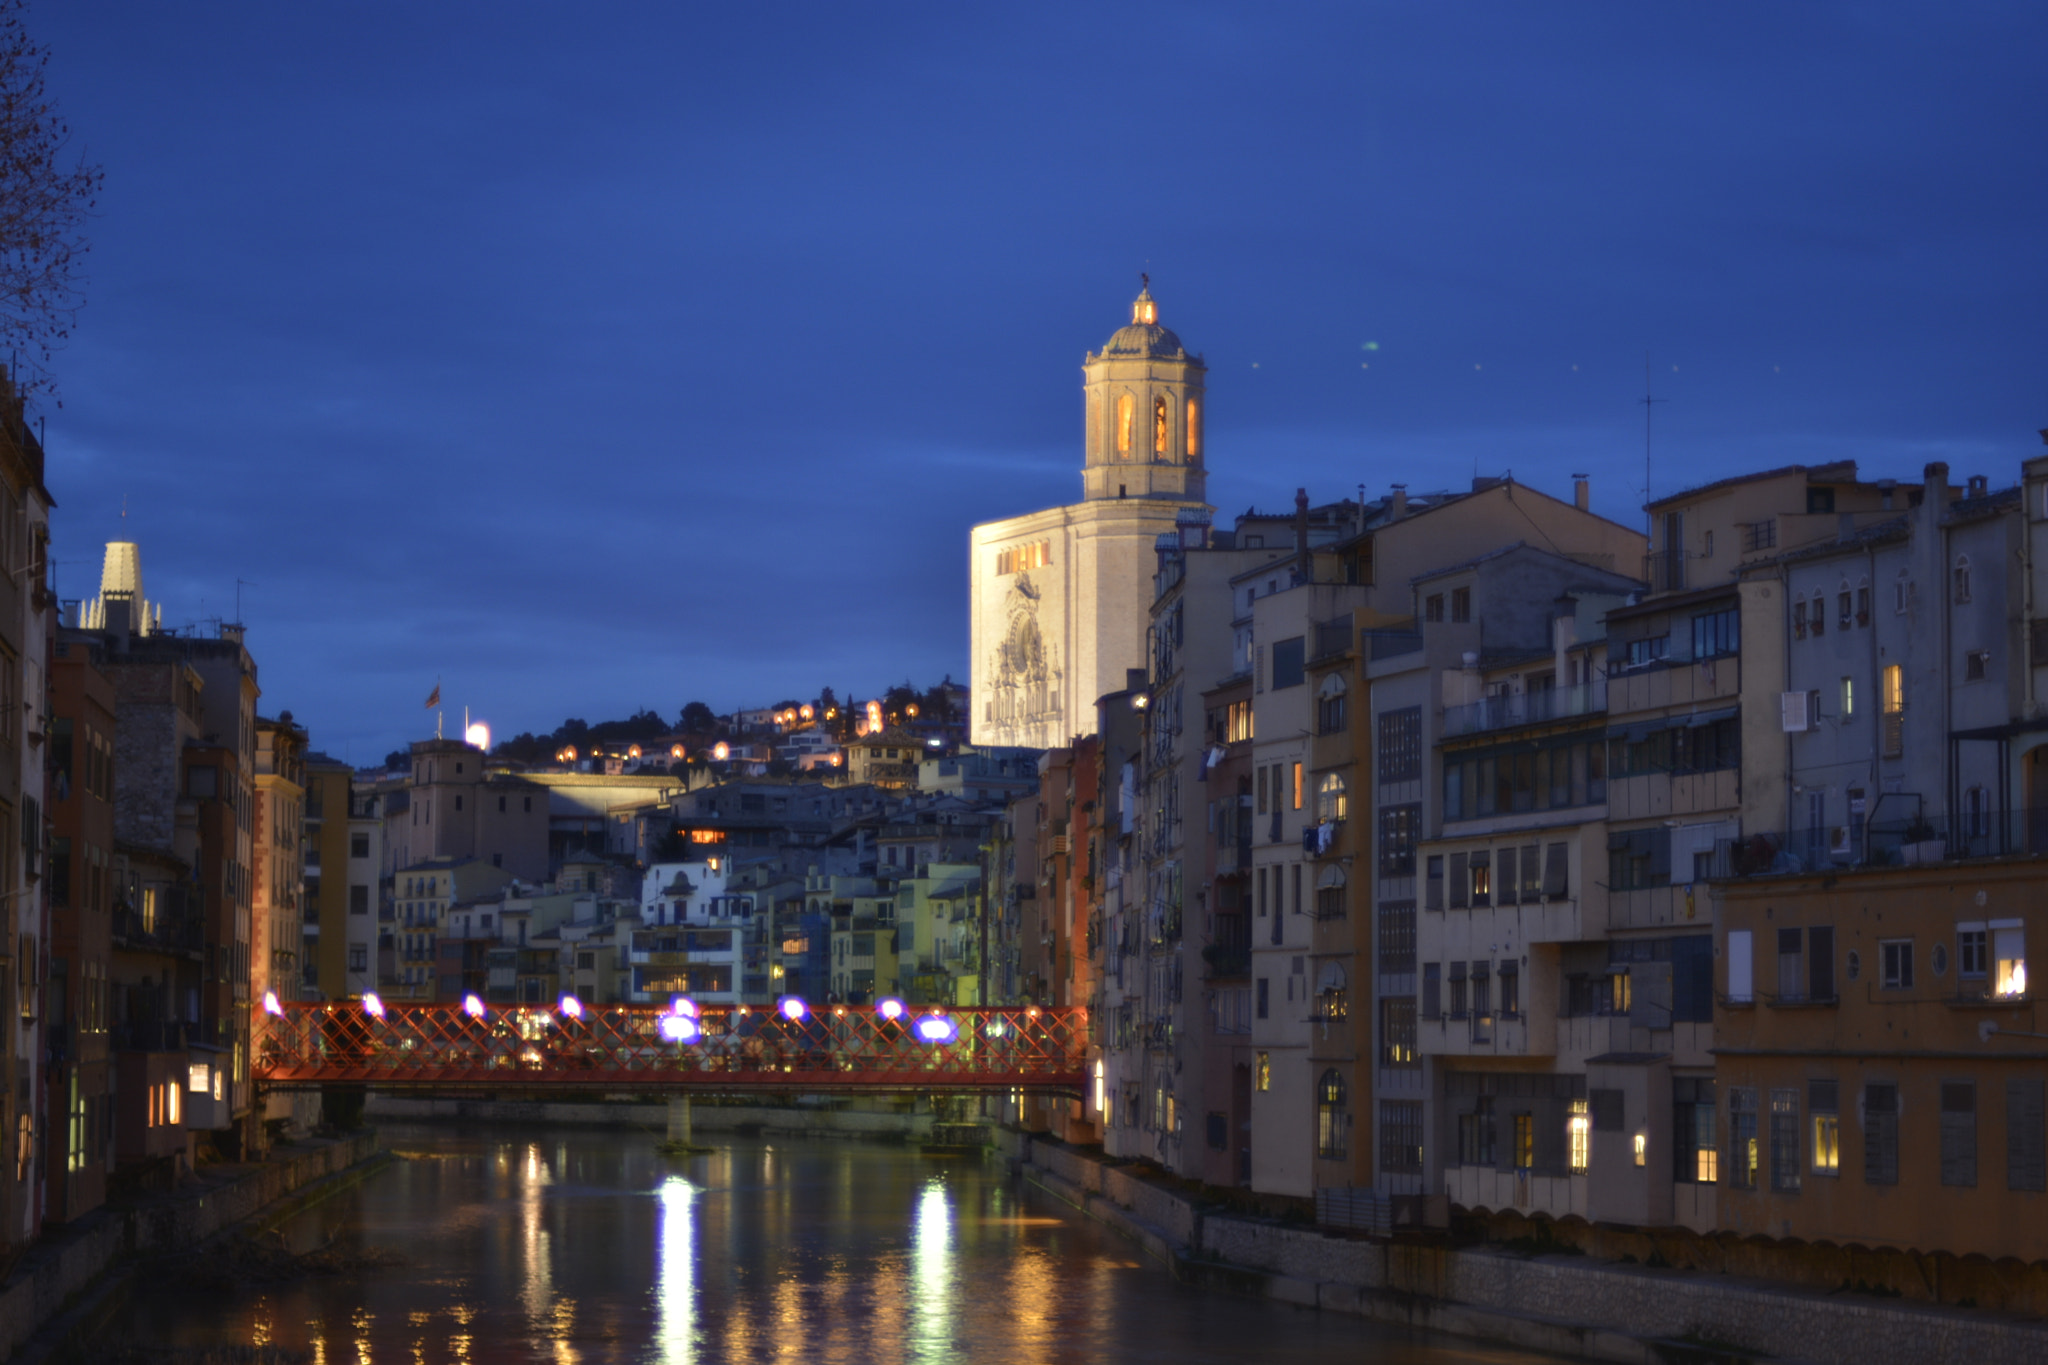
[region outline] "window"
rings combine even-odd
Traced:
[[[1964,681],[1980,681],[1987,679],[1990,659],[1990,650],[1972,650],[1965,654]]]
[[[1903,667],[1899,664],[1889,664],[1882,669],[1880,686],[1881,730],[1881,746],[1885,757],[1899,757],[1903,751],[1903,725],[1902,720],[1904,708]]]
[[[1416,868],[1416,844],[1420,809],[1418,805],[1388,806],[1380,810],[1379,829],[1378,870],[1381,877],[1414,877]],[[1440,879],[1440,864],[1435,874]]]
[[[1808,514],[1832,514],[1835,510],[1835,491],[1832,487],[1808,486],[1806,501]]]
[[[1906,571],[1902,569],[1895,580],[1895,614],[1905,614],[1909,609],[1912,596],[1910,581]]]
[[[2024,931],[2020,920],[2008,921],[1994,921],[1991,926],[1992,944],[1992,994],[1997,998],[2018,999],[2027,996],[2027,984],[2024,947]]]
[[[1511,1018],[1520,1017],[1519,963],[1512,960],[1505,960],[1499,965],[1500,1011],[1502,1016]]]
[[[1450,963],[1449,980],[1449,1017],[1455,1019],[1467,1018],[1467,965],[1463,960]]]
[[[1712,1184],[1717,1182],[1719,1162],[1715,1121],[1715,1081],[1711,1078],[1674,1078],[1672,1083],[1674,1103],[1674,1178],[1681,1183]]]
[[[1302,685],[1305,680],[1305,637],[1294,637],[1290,639],[1275,642],[1272,647],[1272,665],[1271,686],[1274,691]]]
[[[1669,634],[1627,641],[1623,663],[1628,668],[1644,667],[1669,657]]]
[[[1953,601],[1957,604],[1968,604],[1971,600],[1971,567],[1968,555],[1960,555],[1957,560],[1953,572]]]
[[[1860,627],[1868,626],[1870,621],[1871,607],[1871,591],[1868,576],[1859,578],[1856,590],[1856,604],[1855,623]]]
[[[1518,1170],[1525,1171],[1533,1169],[1535,1162],[1534,1117],[1531,1113],[1518,1113],[1512,1116],[1513,1134],[1513,1165]]]
[[[1265,1019],[1269,1017],[1269,979],[1262,977],[1256,980],[1256,1002],[1255,1011],[1257,1019]],[[1262,1065],[1266,1054],[1260,1053]]]
[[[1154,454],[1165,455],[1169,453],[1169,440],[1170,420],[1168,403],[1164,396],[1155,397],[1153,416],[1154,438],[1153,444]]]
[[[1116,406],[1115,448],[1119,456],[1127,457],[1132,451],[1134,430],[1134,397],[1127,391],[1118,396]]]
[[[1568,1167],[1571,1173],[1582,1174],[1589,1170],[1591,1121],[1588,1101],[1582,1097],[1570,1101],[1567,1122]]]
[[[1882,978],[1881,983],[1884,988],[1900,990],[1911,989],[1914,983],[1913,960],[1913,942],[1909,938],[1880,941]]]
[[[369,911],[369,893],[370,889],[367,885],[357,884],[349,887],[349,914],[354,915],[367,915]]]
[[[1415,910],[1413,902],[1395,902],[1381,901],[1377,908],[1378,933],[1377,938],[1378,972],[1413,974],[1416,967]]]
[[[1226,743],[1235,743],[1252,740],[1253,736],[1253,709],[1250,700],[1231,702],[1226,709]]]
[[[1976,1086],[1974,1082],[1942,1082],[1940,1089],[1941,1182],[1944,1186],[1973,1187],[1977,1184],[1976,1141]]]
[[[1410,707],[1381,713],[1378,722],[1378,780],[1383,783],[1418,780],[1421,775],[1421,707]]]
[[[1443,855],[1431,855],[1426,860],[1425,899],[1424,909],[1436,911],[1444,910],[1444,884],[1445,880],[1444,859]]]
[[[367,971],[367,945],[351,945],[348,951],[348,970],[355,972]]]
[[[1471,621],[1471,591],[1469,587],[1462,587],[1451,590],[1450,598],[1450,620],[1455,623],[1463,623]]]
[[[1491,869],[1489,852],[1482,850],[1471,854],[1469,861],[1471,898],[1469,903],[1474,907],[1486,907],[1491,905]]]
[[[1324,735],[1342,733],[1347,727],[1347,691],[1341,673],[1331,672],[1319,689],[1318,714],[1318,731]]]
[[[1863,1109],[1864,1147],[1864,1174],[1866,1183],[1876,1185],[1893,1185],[1897,1183],[1898,1153],[1898,1092],[1895,1084],[1871,1083],[1864,1086]]]
[[[1702,558],[1712,558],[1714,551],[1714,534],[1712,530],[1708,530],[1703,533],[1702,544]]]
[[[1731,930],[1727,936],[1727,997],[1730,1003],[1747,1004],[1754,1000],[1752,948],[1754,938],[1750,930]]]
[[[1799,1103],[1797,1089],[1775,1089],[1770,1092],[1771,1189],[1780,1193],[1798,1193],[1801,1183]]]
[[[1840,584],[1838,596],[1839,627],[1844,630],[1849,629],[1852,623],[1852,597],[1848,582],[1845,578]]]
[[[1956,938],[1956,959],[1959,978],[1981,978],[1987,976],[1987,933],[1983,925],[1963,925],[1958,927]]]
[[[1729,1093],[1729,1147],[1730,1185],[1743,1189],[1756,1189],[1760,1162],[1757,1126],[1756,1093],[1752,1088],[1734,1088]]]
[[[1854,715],[1854,682],[1852,677],[1844,675],[1840,680],[1839,697],[1839,713],[1841,718],[1846,720]]]
[[[1383,1066],[1402,1069],[1420,1068],[1421,1062],[1417,1046],[1416,1000],[1412,997],[1386,997],[1381,1000],[1381,1062]]]
[[[1807,601],[1802,594],[1794,601],[1792,615],[1793,634],[1795,639],[1804,639],[1807,634]]]
[[[1200,430],[1200,412],[1198,399],[1191,397],[1185,403],[1185,453],[1187,460],[1191,463],[1198,459],[1201,453]]]
[[[1299,760],[1291,764],[1291,809],[1298,811],[1303,808],[1304,796],[1304,766]]]
[[[1391,1173],[1420,1173],[1422,1169],[1423,1121],[1423,1105],[1421,1101],[1403,1100],[1381,1100],[1380,1105],[1380,1170]]]
[[[1569,897],[1569,846],[1564,843],[1550,843],[1545,850],[1542,892],[1545,898],[1551,900],[1561,900]],[[1525,877],[1530,869],[1525,861]]]
[[[1808,1084],[1809,1125],[1811,1134],[1810,1169],[1813,1173],[1832,1176],[1838,1174],[1840,1159],[1838,1082],[1834,1080],[1811,1080]]]
[[[1723,610],[1695,615],[1692,619],[1692,655],[1697,661],[1736,654],[1739,649],[1739,611],[1733,607]]]
[[[352,833],[350,847],[350,857],[359,859],[368,857],[370,853],[370,841],[368,833]]]
[[[1424,607],[1424,618],[1426,622],[1441,622],[1445,619],[1444,610],[1444,597],[1440,594],[1431,594],[1425,598]]]
[[[1442,1018],[1441,965],[1436,963],[1424,964],[1421,1016],[1434,1021]]]
[[[1342,775],[1335,772],[1324,774],[1318,785],[1317,817],[1320,822],[1331,823],[1346,820],[1348,807],[1346,783]]]
[[[1266,1092],[1271,1090],[1271,1071],[1270,1052],[1260,1051],[1255,1054],[1254,1073],[1254,1083],[1257,1091]],[[1260,985],[1263,989],[1263,980]]]
[[[1460,1165],[1490,1167],[1496,1166],[1495,1150],[1494,1096],[1482,1095],[1474,1099],[1474,1111],[1458,1116],[1458,1152]]]
[[[1778,1000],[1792,1002],[1803,1001],[1806,997],[1803,943],[1803,930],[1796,928],[1778,930]]]
[[[1346,1086],[1340,1074],[1333,1068],[1325,1071],[1318,1084],[1317,1105],[1317,1155],[1323,1159],[1343,1159],[1347,1154],[1349,1121]]]

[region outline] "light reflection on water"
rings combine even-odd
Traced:
[[[284,1231],[295,1246],[399,1253],[405,1264],[339,1277],[310,1277],[204,1303],[174,1292],[142,1292],[108,1337],[180,1344],[271,1342],[324,1365],[424,1365],[550,1362],[554,1365],[704,1365],[728,1361],[837,1365],[866,1362],[1211,1362],[1254,1360],[1294,1365],[1365,1360],[1393,1365],[1526,1361],[1535,1357],[1384,1330],[1355,1320],[1189,1290],[1138,1257],[1129,1245],[1011,1180],[998,1168],[923,1158],[905,1149],[840,1142],[732,1141],[710,1155],[676,1163],[659,1158],[645,1134],[426,1128],[388,1134],[408,1158],[298,1216]]]

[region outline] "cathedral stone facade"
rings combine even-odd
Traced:
[[[1160,535],[1179,535],[1182,524],[1209,522],[1204,464],[1205,368],[1159,320],[1148,286],[1133,303],[1132,321],[1084,360],[1085,428],[1082,502],[976,526],[970,534],[972,737],[976,744],[1053,748],[1094,731],[1096,698],[1126,686],[1127,670],[1145,666],[1144,640]]]

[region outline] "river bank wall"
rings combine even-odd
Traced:
[[[175,1192],[153,1196],[130,1209],[100,1209],[49,1234],[32,1247],[0,1287],[0,1360],[35,1359],[60,1342],[49,1338],[62,1317],[109,1289],[109,1273],[144,1259],[189,1251],[244,1222],[281,1216],[328,1194],[338,1183],[357,1178],[386,1156],[374,1131],[339,1138],[311,1140],[275,1148],[264,1162],[202,1168]]]
[[[998,1148],[1038,1187],[1133,1240],[1185,1281],[1291,1303],[1570,1356],[1647,1365],[1770,1359],[1778,1365],[2013,1365],[2048,1360],[2048,1328],[2038,1320],[1806,1290],[1735,1277],[1482,1248],[1371,1240],[1217,1212],[1088,1152],[1014,1133],[997,1133]]]
[[[690,1106],[694,1133],[851,1138],[881,1141],[929,1141],[935,1116],[927,1105],[909,1109],[893,1101],[857,1099],[810,1105],[735,1104],[697,1099]],[[373,1122],[470,1122],[499,1125],[566,1125],[644,1130],[655,1139],[667,1134],[668,1105],[628,1101],[516,1101],[463,1097],[413,1097],[372,1093],[366,1098],[365,1116]]]

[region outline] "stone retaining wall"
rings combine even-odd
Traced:
[[[1593,1261],[1565,1256],[1529,1258],[1504,1250],[1368,1240],[1196,1209],[1190,1200],[1080,1150],[1008,1135],[998,1143],[1034,1183],[1137,1242],[1188,1281],[1288,1302],[1568,1355],[1625,1362],[1772,1359],[1846,1365],[2013,1365],[2048,1360],[2048,1329],[2038,1321],[1968,1310],[1824,1293],[1736,1277]]]
[[[477,1098],[416,1098],[372,1093],[366,1101],[365,1114],[377,1121],[436,1122],[581,1126],[644,1130],[654,1137],[666,1136],[667,1104],[623,1101],[555,1102],[500,1101]],[[694,1103],[691,1107],[693,1133],[711,1133],[753,1129],[777,1135],[831,1136],[927,1140],[934,1121],[931,1112],[911,1112],[887,1108],[815,1108]]]
[[[223,1169],[215,1175],[202,1171],[192,1186],[126,1211],[99,1210],[35,1246],[0,1291],[0,1359],[11,1358],[42,1326],[55,1318],[107,1271],[123,1260],[163,1255],[190,1249],[292,1196],[371,1157],[379,1148],[376,1134],[368,1133],[277,1151],[264,1163]]]

